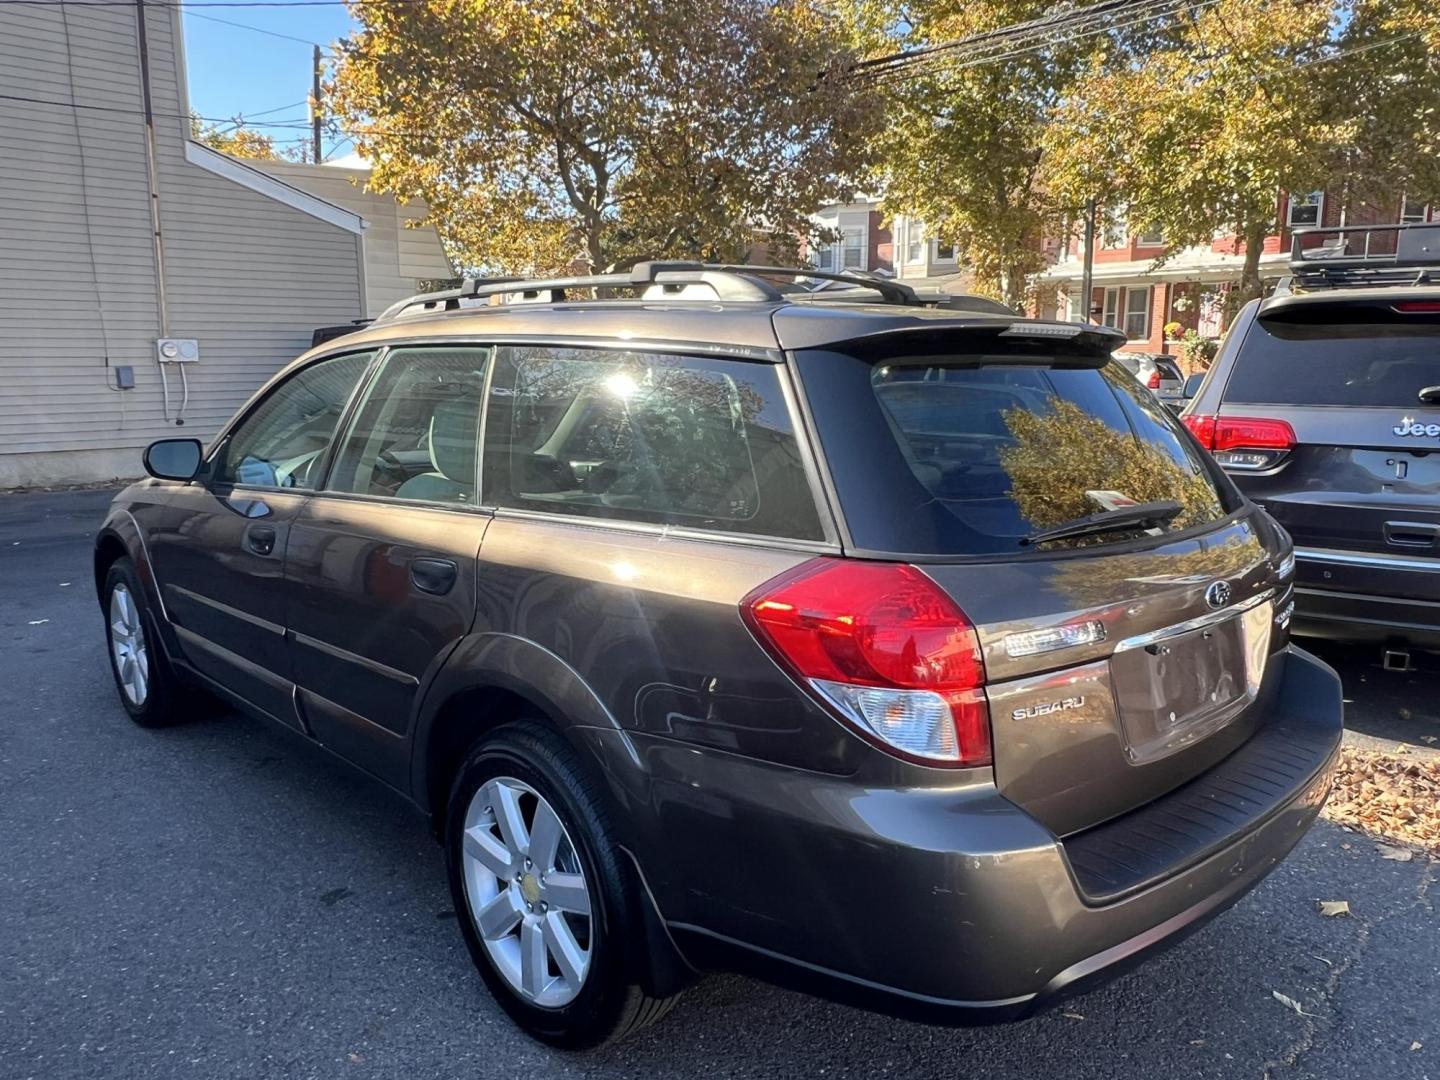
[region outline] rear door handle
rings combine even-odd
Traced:
[[[458,567],[454,561],[436,558],[418,557],[410,562],[410,579],[415,588],[422,592],[434,595],[446,595],[457,581]]]
[[[245,531],[245,543],[248,549],[256,554],[263,556],[268,556],[272,554],[276,545],[277,533],[275,527],[268,525],[252,525]]]
[[[1433,548],[1440,537],[1440,525],[1425,523],[1391,521],[1384,524],[1383,529],[1385,540],[1391,545],[1409,548]]]

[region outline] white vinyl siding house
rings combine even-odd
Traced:
[[[433,226],[416,224],[424,220],[428,209],[420,200],[401,204],[392,195],[366,190],[370,174],[369,169],[270,161],[256,163],[257,167],[283,181],[360,215],[368,222],[365,234],[365,273],[368,315],[374,317],[398,300],[422,291],[422,283],[455,276]]]
[[[364,315],[363,217],[189,141],[178,6],[0,5],[0,92],[35,101],[6,101],[0,111],[0,459],[0,487],[90,481],[139,474],[139,449],[158,436],[190,434],[205,440],[272,373],[307,347],[314,327],[348,321]],[[155,347],[160,336],[198,340],[198,363],[160,366]],[[144,12],[154,141],[147,132],[138,11]],[[117,389],[117,367],[132,368],[134,389]],[[159,258],[151,218],[152,191],[158,214]]]

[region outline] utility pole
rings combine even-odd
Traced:
[[[316,44],[313,53],[313,73],[311,109],[312,113],[312,161],[318,164],[322,159],[322,119],[321,115],[322,89],[322,48]]]
[[[1085,216],[1083,265],[1081,286],[1083,322],[1089,323],[1091,309],[1093,302],[1093,279],[1094,249],[1096,226],[1096,202],[1093,197],[1086,201]]]

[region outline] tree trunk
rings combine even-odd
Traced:
[[[1259,275],[1259,263],[1264,243],[1270,227],[1268,219],[1255,219],[1246,224],[1243,236],[1245,251],[1237,299],[1237,307],[1261,296],[1263,291],[1263,285]]]

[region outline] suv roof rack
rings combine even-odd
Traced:
[[[1440,223],[1416,223],[1325,227],[1297,230],[1292,234],[1289,279],[1281,284],[1282,290],[1426,284],[1432,282],[1440,283]],[[1377,239],[1393,237],[1393,243],[1377,243]],[[1322,239],[1319,245],[1307,244],[1307,240]]]
[[[400,317],[479,306],[463,302],[513,296],[513,302],[550,303],[566,301],[568,292],[575,289],[645,289],[656,287],[678,294],[688,286],[707,286],[719,301],[777,301],[796,298],[794,293],[783,293],[764,278],[769,277],[805,278],[836,281],[877,292],[884,303],[912,306],[933,306],[935,301],[921,298],[909,286],[875,276],[770,265],[728,264],[652,260],[638,263],[627,272],[597,275],[533,279],[502,277],[466,279],[459,288],[413,296],[391,305],[374,322],[383,323]]]

